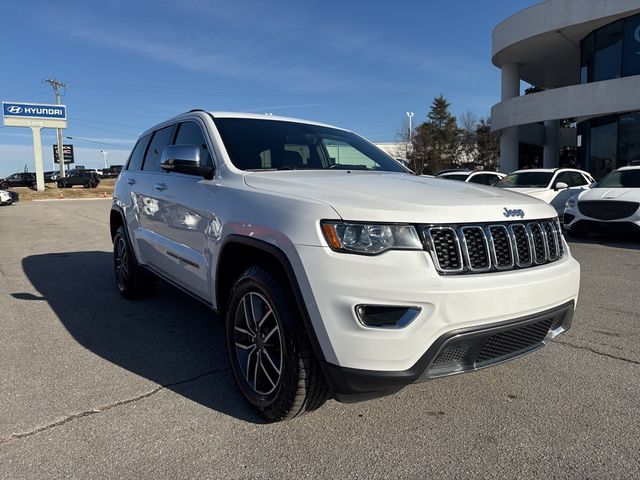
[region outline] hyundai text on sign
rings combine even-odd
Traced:
[[[48,104],[18,103],[14,102],[2,102],[3,106],[3,117],[9,117],[49,119],[66,120],[66,105]]]

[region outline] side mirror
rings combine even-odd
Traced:
[[[567,189],[570,187],[564,182],[557,182],[555,185],[554,189],[557,190],[562,190]]]
[[[589,184],[589,188],[596,188],[598,186],[598,182],[591,182],[593,183]]]
[[[200,147],[195,145],[172,145],[164,148],[161,155],[161,161],[160,166],[164,171],[182,173],[199,176],[209,179],[213,177],[213,166],[201,166],[200,159]]]

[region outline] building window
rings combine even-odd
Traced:
[[[620,116],[619,125],[619,143],[618,154],[619,162],[623,165],[628,164],[635,160],[640,160],[640,111],[635,113],[625,114]]]
[[[585,83],[614,79],[623,76],[640,75],[640,14],[631,17],[611,23],[594,31],[581,41],[580,82]]]
[[[640,74],[640,15],[628,18],[625,22],[624,35],[624,47],[623,70],[623,76],[630,76]]]
[[[579,145],[578,154],[578,162],[581,168],[588,171],[598,180],[611,171],[629,164],[634,161],[640,160],[640,111],[594,118],[578,124]]]

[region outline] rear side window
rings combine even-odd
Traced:
[[[171,143],[172,134],[174,130],[174,126],[172,125],[156,131],[151,140],[143,165],[143,171],[161,172],[163,171],[160,167],[160,158],[163,149]]]
[[[588,182],[587,182],[583,176],[583,175],[578,172],[569,172],[570,174],[571,183],[568,185],[571,187],[577,187],[587,185]]]
[[[554,183],[554,187],[559,183],[564,183],[568,185],[569,186],[571,186],[571,179],[570,172],[561,172],[556,178]]]
[[[205,139],[202,131],[198,124],[194,122],[185,122],[180,124],[179,124],[176,138],[174,142],[175,145],[192,145],[200,147],[200,156],[201,166],[212,166],[212,159]]]
[[[490,177],[494,177],[492,175],[486,174],[479,174],[472,176],[469,180],[470,183],[473,183],[485,185],[490,185],[496,182]]]
[[[145,151],[150,139],[151,135],[147,135],[140,138],[133,150],[127,165],[127,170],[131,170],[136,171],[142,169],[142,163]]]

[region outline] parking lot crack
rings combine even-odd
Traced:
[[[63,425],[81,418],[96,415],[114,408],[133,403],[151,397],[164,390],[190,383],[201,379],[208,376],[214,375],[228,371],[229,367],[224,369],[214,370],[197,375],[193,377],[159,386],[145,393],[129,398],[91,409],[72,414],[64,418],[48,424],[36,427],[30,430],[9,435],[5,437],[0,437],[0,445],[16,440],[28,437]]]
[[[631,364],[640,365],[640,361],[633,360],[627,358],[609,354],[599,351],[587,346],[576,345],[565,341],[560,341],[556,339],[554,342],[571,348],[588,351],[597,355],[609,358],[626,362]]]

